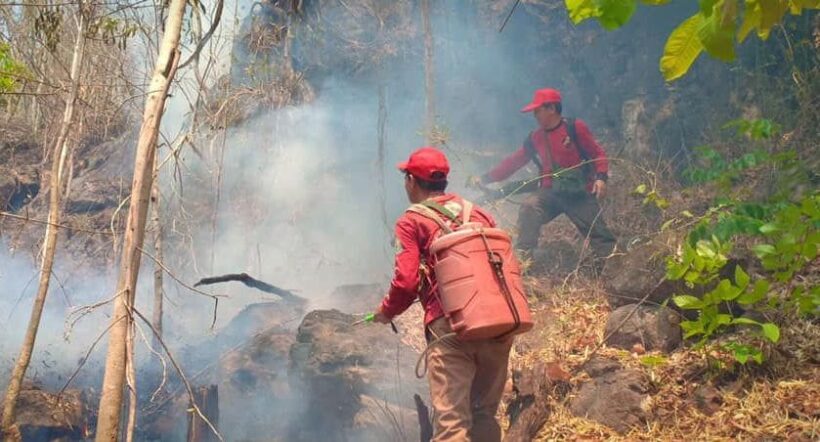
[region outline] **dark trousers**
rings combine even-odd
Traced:
[[[530,252],[537,247],[541,227],[561,214],[566,214],[584,237],[588,236],[591,251],[596,263],[596,269],[602,267],[602,259],[608,256],[614,248],[616,241],[614,236],[607,227],[602,215],[600,206],[594,196],[585,191],[574,193],[560,193],[548,188],[540,190],[529,198],[520,208],[518,223],[519,232],[517,247],[525,252]]]

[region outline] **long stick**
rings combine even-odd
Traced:
[[[161,45],[150,84],[137,149],[127,223],[123,244],[120,272],[117,287],[117,293],[112,320],[118,323],[111,329],[98,415],[96,442],[116,441],[120,423],[125,376],[126,342],[132,322],[129,312],[129,306],[134,307],[135,292],[141,260],[141,250],[144,240],[150,193],[152,183],[157,139],[166,98],[179,62],[179,44],[183,19],[187,0],[170,0]]]
[[[48,290],[53,267],[59,230],[56,226],[60,223],[61,188],[63,183],[64,164],[68,153],[68,136],[73,124],[75,107],[79,94],[79,77],[84,56],[86,28],[87,22],[82,1],[79,1],[77,35],[74,48],[70,73],[71,84],[69,94],[66,99],[62,123],[53,149],[50,186],[50,197],[48,223],[46,228],[38,292],[35,299],[22,347],[11,376],[4,402],[0,432],[0,439],[11,441],[21,441],[21,436],[15,423],[17,402],[24,377],[30,363]]]
[[[429,142],[433,140],[433,133],[435,129],[435,90],[434,77],[433,54],[434,45],[430,15],[430,4],[431,0],[421,0],[421,11],[424,36],[424,63],[426,110],[425,117],[425,132],[426,138]]]

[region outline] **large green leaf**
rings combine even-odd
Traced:
[[[672,81],[679,78],[687,72],[704,48],[697,34],[699,29],[703,24],[703,16],[698,13],[681,23],[670,35],[667,41],[664,49],[664,53],[660,61],[660,69],[664,77],[668,81]]]
[[[785,0],[758,0],[761,7],[761,17],[758,29],[758,36],[762,39],[767,39],[772,28],[781,22],[785,14],[789,9],[789,1]]]
[[[595,0],[565,0],[565,4],[571,20],[575,24],[577,24],[584,20],[599,16],[598,8]]]
[[[690,295],[679,295],[672,298],[677,306],[683,309],[701,309],[704,305],[702,301],[698,298]]]
[[[723,61],[734,61],[735,55],[736,3],[735,0],[722,0],[714,4],[712,14],[705,18],[698,30],[698,37],[706,50],[710,55]]]
[[[634,13],[637,6],[636,0],[598,0],[600,12],[598,19],[602,26],[608,30],[613,30],[619,28],[628,22],[631,17]]]
[[[762,331],[764,336],[770,341],[774,343],[778,343],[780,336],[780,330],[778,326],[772,323],[763,323],[762,326]]]

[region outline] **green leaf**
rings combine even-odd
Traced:
[[[758,326],[762,325],[759,322],[749,318],[743,317],[738,317],[740,318],[735,318],[732,320],[732,324],[741,325],[753,325]]]
[[[681,212],[681,215],[688,218],[694,218],[694,215],[689,211],[687,210],[685,210]]]
[[[767,293],[769,288],[769,282],[765,280],[758,280],[755,284],[753,290],[745,292],[739,296],[736,300],[739,303],[743,305],[751,305],[756,303],[763,299]]]
[[[661,230],[662,232],[667,230],[676,220],[677,219],[672,218],[663,223],[662,227],[661,225]]]
[[[780,330],[778,326],[772,323],[765,323],[761,325],[763,334],[767,339],[773,343],[778,343],[780,336]]]
[[[698,37],[706,50],[710,55],[723,61],[730,62],[735,60],[735,26],[736,2],[733,0],[722,0],[714,5],[714,12],[702,21],[701,25],[698,29]]]
[[[699,6],[701,14],[705,17],[709,17],[712,13],[714,9],[715,4],[718,3],[718,0],[699,0]]]
[[[735,283],[740,290],[744,290],[748,285],[750,281],[749,276],[739,264],[735,268]]]
[[[772,223],[768,223],[759,227],[759,231],[764,234],[768,234],[779,231],[780,230],[776,224]]]
[[[644,183],[640,184],[633,190],[633,193],[641,195],[644,195],[646,192],[647,188],[646,184],[642,184]]]
[[[770,33],[771,29],[782,21],[782,19],[789,7],[789,2],[780,0],[758,0],[761,6],[761,19],[758,28],[758,36],[762,39],[767,39]]]
[[[776,250],[774,246],[769,244],[759,244],[752,247],[752,251],[761,259],[767,256],[776,254]]]
[[[617,29],[627,23],[636,10],[637,5],[636,0],[598,0],[600,13],[598,19],[604,29],[611,30]]]
[[[745,40],[752,30],[759,27],[761,22],[762,17],[761,6],[756,0],[746,1],[743,19],[737,35],[738,41],[742,43]]]
[[[641,3],[648,5],[655,6],[666,4],[670,2],[670,0],[641,0]]]
[[[594,0],[565,0],[565,4],[571,20],[575,24],[577,24],[584,20],[599,16],[598,8]]]
[[[690,310],[703,308],[704,304],[700,299],[694,296],[688,295],[681,295],[677,296],[672,296],[673,301],[679,308]]]
[[[664,48],[664,53],[660,61],[660,69],[666,81],[672,81],[684,75],[704,49],[703,45],[698,37],[698,31],[703,24],[703,16],[700,14],[696,14],[683,22],[672,32],[668,38]]]

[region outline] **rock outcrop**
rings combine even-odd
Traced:
[[[682,335],[680,325],[680,315],[668,307],[663,307],[633,304],[629,304],[618,308],[610,314],[606,325],[605,334],[608,338],[606,343],[610,346],[630,350],[636,345],[640,345],[647,351],[655,350],[669,352],[677,348],[682,343]]]
[[[59,441],[82,440],[88,436],[89,412],[87,405],[88,400],[85,394],[78,390],[66,390],[60,396],[40,389],[30,387],[21,391],[17,407],[17,423],[24,441]]]
[[[645,423],[648,417],[645,405],[649,398],[649,390],[648,383],[641,372],[629,369],[623,369],[617,362],[602,360],[588,362],[586,369],[592,380],[582,385],[571,402],[570,407],[571,412],[577,416],[587,418],[600,423],[622,433]]]
[[[365,433],[354,425],[363,409],[368,408],[362,397],[367,396],[372,398],[369,404],[382,404],[381,420],[388,426],[393,425],[390,410],[399,409],[414,410],[413,393],[427,397],[427,385],[412,374],[418,354],[402,343],[389,327],[376,324],[352,325],[359,318],[333,310],[317,310],[307,314],[298,330],[295,343],[290,350],[290,376],[292,388],[300,390],[305,401],[305,419],[299,420],[301,427],[293,429],[291,440],[346,440],[375,440],[372,431]],[[408,441],[417,438],[418,427],[406,428]]]

